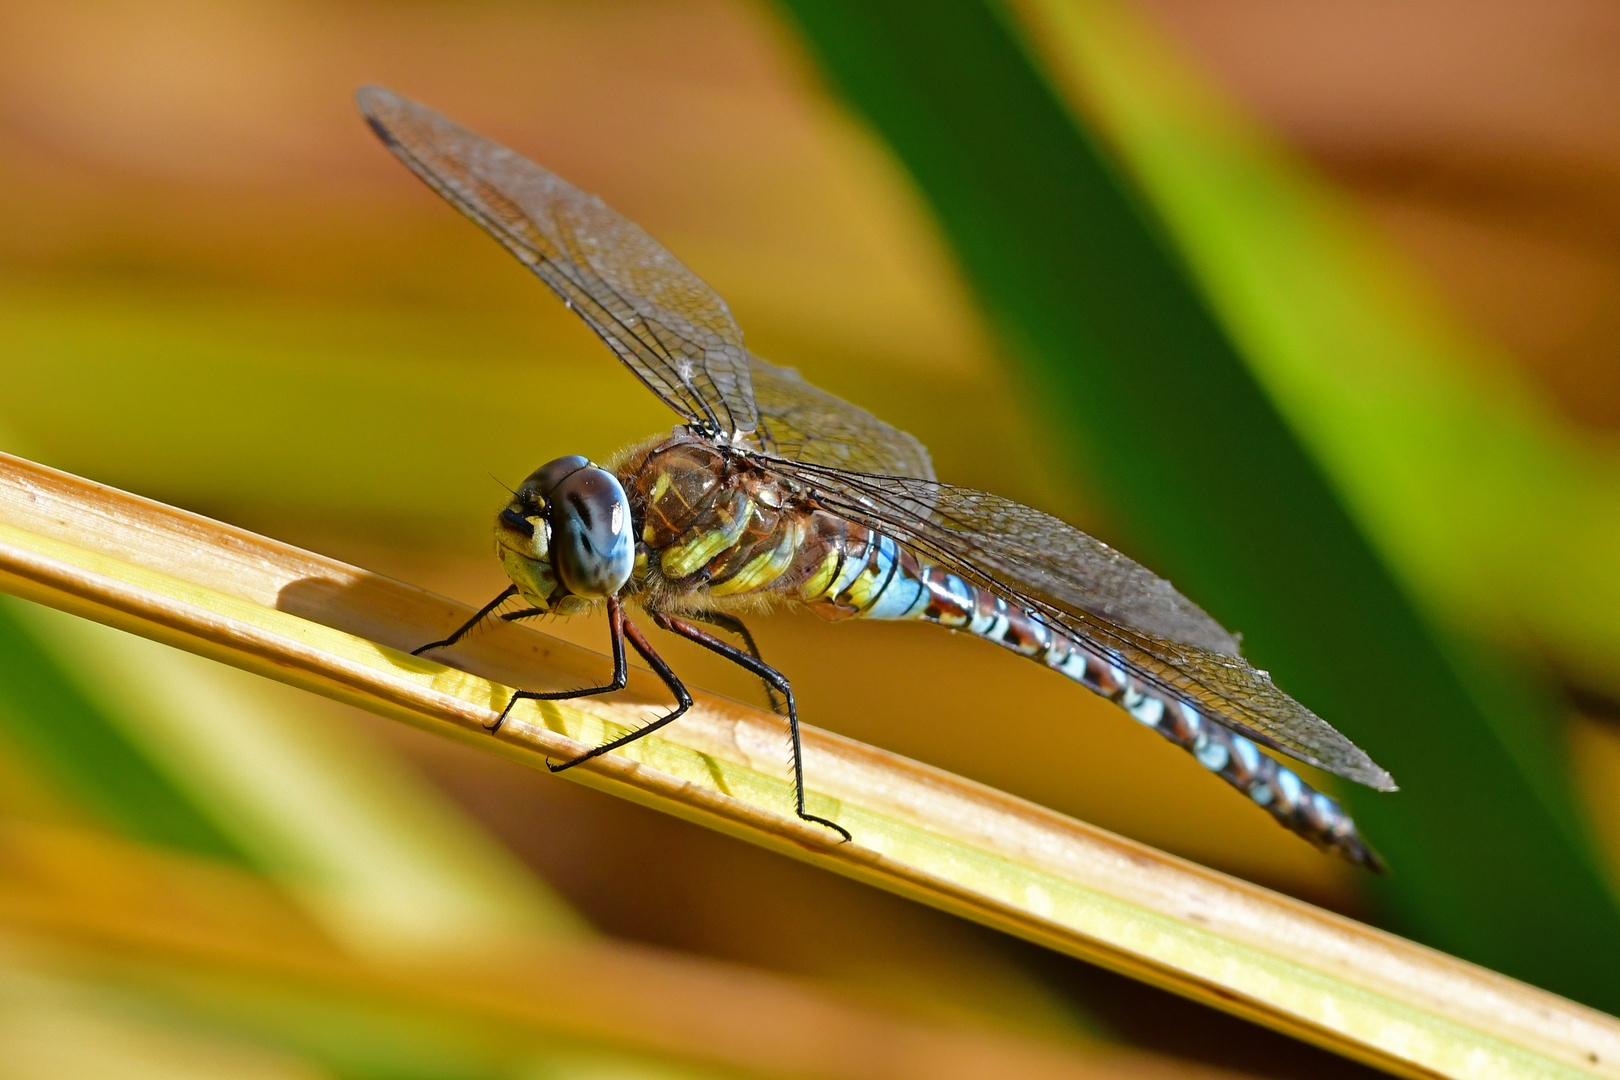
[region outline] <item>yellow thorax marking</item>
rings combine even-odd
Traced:
[[[666,472],[659,472],[652,491],[647,503],[649,509],[655,506],[669,489],[671,485],[670,475]],[[651,543],[656,539],[657,531],[651,519],[651,514],[648,514],[643,529],[643,542]]]
[[[716,555],[736,543],[753,515],[754,507],[751,500],[744,500],[742,513],[723,528],[702,533],[683,544],[672,546],[664,551],[660,560],[662,573],[669,580],[679,580],[690,575],[706,564]]]

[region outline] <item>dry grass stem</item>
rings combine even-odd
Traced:
[[[1403,1075],[1461,1077],[1620,1076],[1620,1021],[1383,932],[1173,857],[976,784],[835,735],[806,730],[811,810],[842,823],[857,839],[846,845],[792,817],[779,718],[699,692],[697,706],[662,738],[649,738],[564,775],[1112,968]],[[541,689],[579,685],[603,671],[603,658],[516,626],[498,625],[457,655],[465,672],[405,652],[458,624],[470,610],[443,597],[216,522],[0,454],[0,589],[295,684],[537,766],[597,743],[664,701],[663,688],[645,671],[610,702],[518,707],[498,735],[487,734],[512,684]]]

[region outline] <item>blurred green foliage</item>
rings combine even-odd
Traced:
[[[1499,642],[1514,651],[1551,655],[1565,674],[1595,688],[1615,687],[1620,675],[1620,561],[1620,456],[1612,440],[1571,427],[1514,374],[1513,357],[1449,316],[1436,293],[1352,203],[1224,98],[1144,22],[1115,0],[1031,0],[1023,5],[1035,42],[1078,110],[1099,126],[1164,220],[1210,303],[1298,437],[1318,460],[1380,552],[1422,603],[1458,633]]]
[[[18,601],[0,597],[0,742],[27,756],[33,768],[83,812],[138,840],[247,865],[252,861],[193,800],[180,791],[89,697],[64,668],[63,661],[49,651],[16,615]]]

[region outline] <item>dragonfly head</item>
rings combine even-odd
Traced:
[[[504,568],[526,599],[547,610],[567,595],[595,601],[616,594],[628,581],[634,564],[634,541],[629,500],[615,475],[576,455],[556,459],[532,473],[496,517],[495,528],[496,547]]]

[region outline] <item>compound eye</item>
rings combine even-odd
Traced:
[[[552,529],[551,560],[562,584],[572,593],[585,599],[602,599],[616,594],[630,578],[634,562],[634,544],[629,502],[620,482],[606,470],[587,466],[572,471],[555,484],[548,499]]]
[[[534,471],[519,488],[519,497],[533,500],[537,504],[542,504],[549,500],[558,483],[573,473],[590,466],[589,459],[579,455],[569,455],[549,462]]]

